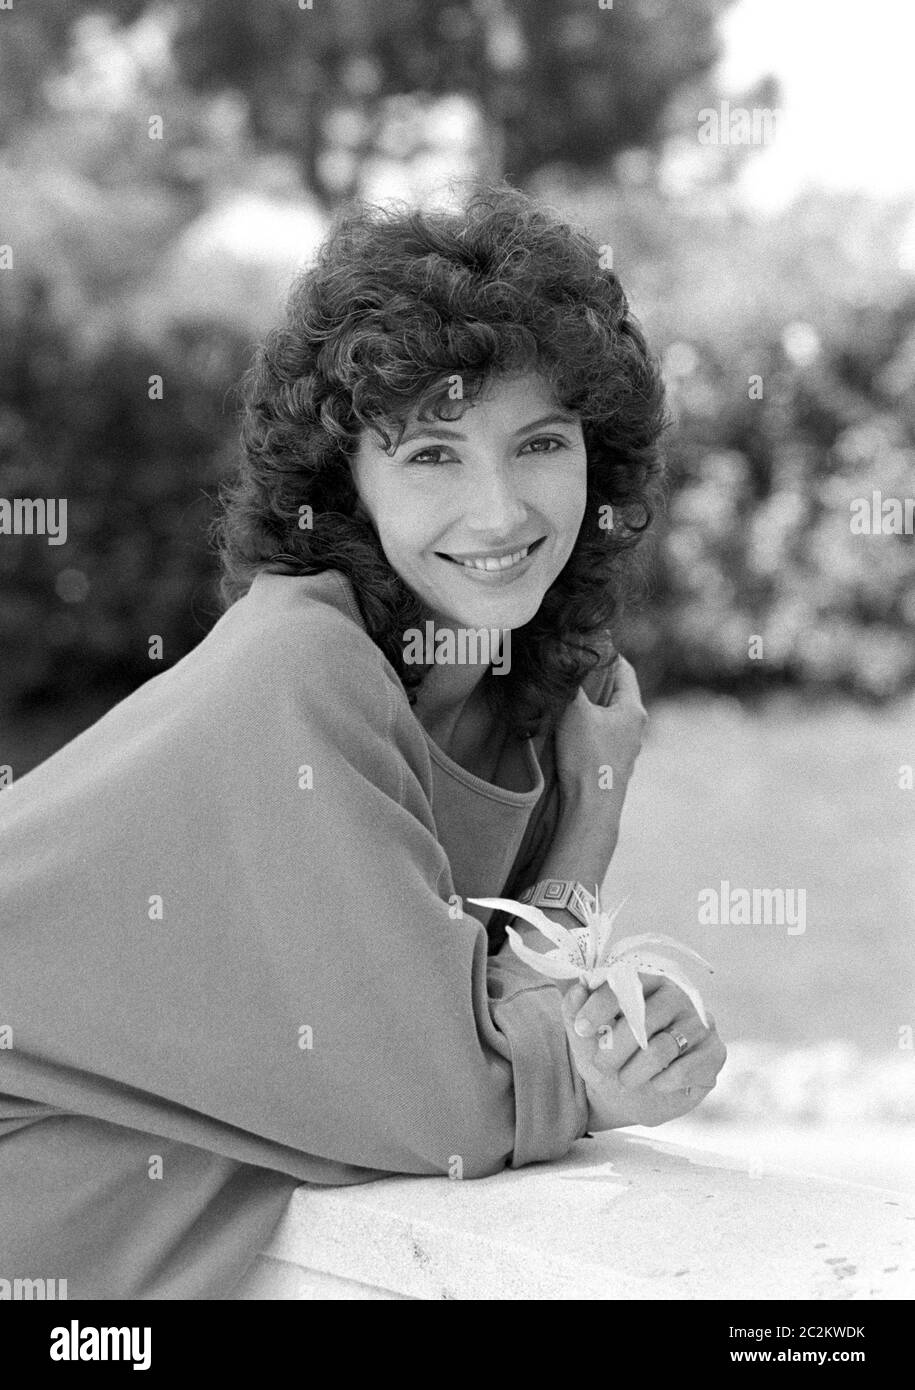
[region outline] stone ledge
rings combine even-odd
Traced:
[[[271,1242],[235,1296],[239,1299],[458,1299],[462,1300],[669,1299],[901,1299],[915,1297],[915,1194],[767,1170],[758,1178],[740,1160],[620,1131],[578,1141],[564,1159],[471,1181],[400,1177],[348,1188],[299,1187]]]

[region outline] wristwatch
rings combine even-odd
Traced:
[[[518,898],[519,902],[542,908],[553,908],[567,911],[583,925],[587,927],[587,920],[579,904],[577,894],[584,896],[586,902],[591,902],[592,895],[580,884],[572,881],[549,878],[540,881],[520,894]]]

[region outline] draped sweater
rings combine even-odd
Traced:
[[[138,688],[59,752],[0,792],[0,1278],[67,1278],[69,1298],[227,1299],[263,1248],[298,1184],[359,1184],[395,1174],[477,1178],[562,1156],[587,1129],[585,1088],[571,1061],[556,988],[488,936],[489,912],[468,906],[467,897],[513,894],[535,880],[555,825],[557,776],[546,745],[523,744],[528,788],[513,791],[473,776],[439,749],[417,720],[393,668],[367,634],[348,578],[332,571],[303,578],[262,572],[188,655]]]

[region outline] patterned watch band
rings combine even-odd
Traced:
[[[519,895],[518,901],[540,908],[553,908],[567,911],[583,925],[587,925],[587,921],[577,901],[576,890],[588,897],[587,890],[580,884],[572,881],[549,878],[540,881]]]

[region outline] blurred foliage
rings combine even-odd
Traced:
[[[198,0],[168,8],[127,0],[44,0],[40,6],[17,6],[4,18],[5,56],[0,58],[0,121],[37,113],[44,74],[65,61],[73,22],[89,15],[127,24],[154,8],[172,32],[172,53],[180,85],[206,96],[228,92],[243,99],[254,140],[259,149],[288,152],[300,162],[306,185],[328,201],[357,192],[361,164],[385,141],[402,142],[405,132],[398,108],[405,94],[420,92],[431,98],[459,92],[477,103],[494,144],[493,157],[512,181],[521,183],[541,165],[569,161],[596,169],[622,149],[656,146],[664,134],[665,113],[673,96],[705,75],[719,53],[716,18],[733,0],[629,0],[605,10],[594,0],[315,0],[306,7],[287,0]]]
[[[71,41],[73,21],[85,14],[104,10],[116,21],[128,23],[136,19],[146,8],[145,0],[105,0],[104,4],[88,4],[83,0],[42,0],[38,5],[11,3],[3,16],[2,41],[0,45],[0,130],[7,134],[18,122],[37,116],[47,103],[43,84],[47,76],[65,63]]]
[[[591,0],[405,0],[339,0],[304,12],[278,0],[252,6],[244,0],[199,0],[184,13],[175,48],[185,79],[206,88],[226,86],[245,93],[258,139],[301,155],[307,184],[332,198],[356,191],[359,165],[369,154],[379,131],[385,129],[388,103],[418,89],[434,97],[458,91],[475,99],[499,148],[499,161],[508,179],[520,183],[543,164],[568,161],[596,168],[622,149],[659,143],[666,107],[673,94],[705,73],[719,53],[714,20],[731,0],[629,0],[610,11]],[[347,129],[346,159],[326,160],[334,130]]]
[[[915,685],[913,537],[851,535],[848,503],[877,489],[899,497],[915,492],[915,289],[898,265],[899,213],[852,200],[813,198],[766,222],[742,214],[729,186],[744,151],[704,148],[705,180],[689,192],[663,190],[663,149],[679,131],[689,145],[715,51],[714,22],[724,0],[633,0],[604,12],[592,0],[544,1],[340,0],[305,11],[280,1],[202,0],[183,6],[49,0],[4,12],[0,70],[0,244],[14,247],[15,267],[0,273],[0,497],[67,497],[69,542],[59,548],[34,535],[0,539],[0,705],[15,708],[105,689],[117,697],[151,675],[148,637],[161,634],[169,664],[203,637],[217,611],[205,530],[237,437],[232,394],[274,292],[293,272],[290,249],[320,225],[324,204],[352,191],[373,154],[410,159],[419,136],[403,102],[463,93],[480,107],[486,138],[475,156],[560,205],[614,248],[614,263],[665,365],[677,427],[670,437],[671,501],[656,534],[650,600],[632,611],[622,643],[638,662],[647,693],[696,683],[749,692],[774,681],[881,698]],[[750,636],[763,637],[764,660],[747,659]],[[164,400],[149,400],[151,375],[163,376]],[[149,139],[153,114],[164,118],[165,139]],[[748,395],[752,375],[762,377],[762,399]]]
[[[877,206],[860,197],[813,195],[766,221],[751,217],[723,198],[663,199],[652,189],[579,192],[573,207],[614,250],[614,262],[662,355],[675,425],[668,440],[670,499],[654,548],[650,602],[633,621],[627,637],[649,689],[672,690],[691,683],[749,693],[779,682],[882,700],[915,684],[915,535],[852,533],[853,499],[915,497],[915,278],[901,267],[899,249],[911,209]],[[752,637],[763,639],[758,657],[750,655]]]
[[[213,593],[213,562],[203,541],[217,484],[227,464],[223,445],[232,429],[228,390],[245,365],[247,344],[220,326],[206,323],[178,328],[154,350],[124,329],[114,333],[99,349],[85,355],[49,312],[43,287],[35,283],[27,316],[0,338],[0,475],[3,497],[67,498],[67,544],[53,545],[40,536],[4,536],[0,542],[0,669],[3,673],[1,706],[31,708],[60,699],[83,699],[103,689],[118,699],[198,644],[219,611]],[[163,400],[150,399],[148,381],[155,373],[164,376]],[[149,638],[162,636],[162,665],[150,661]]]

